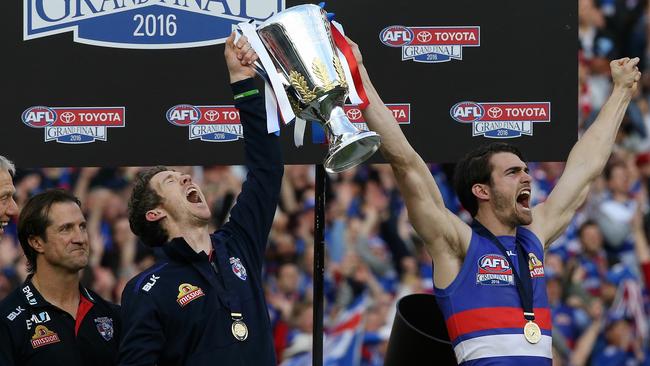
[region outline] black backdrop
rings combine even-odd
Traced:
[[[550,102],[550,122],[533,123],[533,134],[503,140],[519,146],[530,161],[563,161],[577,137],[577,2],[564,0],[502,0],[406,1],[330,0],[326,6],[345,27],[346,33],[360,45],[366,66],[385,103],[410,103],[410,123],[400,125],[410,142],[427,162],[453,162],[472,147],[495,139],[472,135],[472,123],[459,123],[452,118],[452,107],[462,101],[514,103]],[[209,142],[188,138],[188,127],[173,126],[166,118],[167,111],[175,105],[214,106],[232,105],[222,45],[171,49],[131,49],[91,45],[74,42],[72,31],[24,41],[25,1],[12,0],[3,5],[9,10],[2,24],[3,61],[1,82],[3,119],[0,130],[0,152],[22,167],[55,166],[77,166],[243,164],[242,141]],[[386,46],[379,37],[383,29],[394,25],[409,27],[480,26],[480,47],[462,47],[462,60],[434,63],[402,61],[402,48]],[[106,141],[78,144],[45,141],[45,128],[32,128],[22,121],[23,112],[35,106],[51,107],[61,116],[65,108],[94,107],[124,107],[124,128],[106,128]],[[309,142],[299,150],[292,143],[293,126],[289,125],[281,130],[287,164],[321,162],[327,148]],[[305,2],[287,1],[286,7]],[[369,162],[382,162],[378,154]],[[268,0],[248,0],[250,4]],[[130,4],[134,0],[117,0]],[[45,0],[53,3],[65,0]]]

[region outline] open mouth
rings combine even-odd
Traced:
[[[530,189],[524,189],[518,194],[516,199],[517,203],[517,204],[521,205],[524,209],[529,210],[530,208],[530,199],[531,193]]]
[[[10,223],[7,221],[0,221],[0,232],[4,232],[5,227]]]
[[[186,193],[186,198],[189,202],[194,203],[202,203],[201,197],[197,189],[195,188],[190,188]]]

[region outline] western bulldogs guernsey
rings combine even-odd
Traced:
[[[503,236],[497,237],[505,248],[519,274],[530,274],[533,286],[535,322],[541,328],[542,334],[541,340],[536,344],[529,343],[524,336],[523,329],[526,322],[523,315],[522,303],[516,285],[513,271],[500,249],[488,239],[479,235],[473,231],[467,255],[457,277],[446,289],[434,289],[437,301],[445,318],[448,331],[459,365],[552,365],[551,336],[551,316],[547,298],[543,264],[543,246],[535,235],[529,229],[518,227],[516,235],[528,255],[529,269],[519,270],[514,236]]]

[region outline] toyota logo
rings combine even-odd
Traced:
[[[501,108],[497,107],[490,107],[487,112],[490,117],[494,119],[501,117],[502,113],[502,112]]]
[[[75,121],[76,117],[75,116],[72,112],[67,111],[67,112],[62,113],[60,116],[61,121],[66,124],[69,124]]]
[[[350,108],[346,113],[348,119],[353,120],[359,120],[361,117],[361,111],[357,108]]]
[[[205,119],[211,122],[216,121],[219,119],[219,112],[215,110],[209,110],[204,113]]]
[[[430,32],[426,31],[422,31],[418,33],[417,36],[418,41],[422,42],[423,43],[429,42],[432,38],[432,34]]]

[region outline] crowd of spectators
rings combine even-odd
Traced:
[[[619,57],[641,57],[640,68],[644,75],[638,91],[628,110],[617,139],[617,145],[603,174],[592,187],[588,198],[562,237],[552,245],[545,258],[548,296],[552,308],[554,365],[621,365],[650,364],[649,300],[650,258],[647,235],[650,230],[650,79],[646,42],[650,29],[648,8],[645,0],[579,0],[579,126],[581,132],[592,122],[610,92],[609,61]],[[433,291],[431,260],[410,224],[390,167],[385,164],[360,167],[328,177],[326,208],[325,327],[360,296],[365,297],[364,332],[360,364],[366,366],[382,365],[397,300],[406,294]],[[137,167],[95,168],[66,168],[19,169],[15,178],[16,198],[20,208],[31,195],[50,188],[66,188],[80,198],[88,221],[91,249],[90,265],[83,273],[82,282],[106,299],[118,303],[125,283],[155,261],[156,251],[141,244],[129,228],[126,205]],[[313,276],[315,179],[313,166],[286,166],[281,198],[270,234],[264,273],[266,295],[279,363],[310,351],[313,313],[312,280]],[[212,225],[216,230],[226,219],[246,173],[240,166],[173,167],[191,174],[200,185],[212,209]],[[26,262],[17,239],[15,219],[6,229],[7,234],[0,242],[0,301],[27,277]],[[543,202],[562,173],[563,163],[550,162],[532,163],[528,164],[533,178],[533,204]],[[454,165],[430,165],[430,169],[443,194],[447,207],[466,221],[470,220],[451,189]]]

